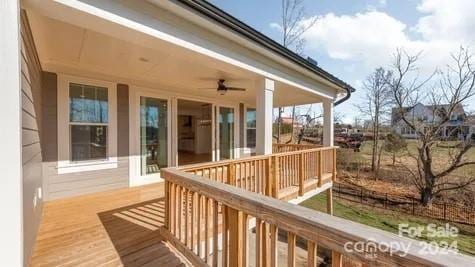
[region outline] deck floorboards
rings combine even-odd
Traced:
[[[42,220],[30,265],[35,266],[184,266],[189,265],[182,255],[166,242],[159,233],[159,227],[163,227],[164,219],[164,190],[163,183],[139,187],[104,192],[49,202],[45,203]]]

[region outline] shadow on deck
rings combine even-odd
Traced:
[[[163,183],[141,187],[123,189],[54,201],[46,202],[33,256],[30,265],[35,266],[181,266],[188,265],[187,261],[159,234],[164,222],[164,198]]]
[[[98,215],[124,266],[178,266],[183,265],[183,258],[174,252],[159,233],[159,228],[163,226],[164,220],[164,199],[161,198],[132,205],[109,211],[100,213]]]

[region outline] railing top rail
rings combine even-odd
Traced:
[[[195,164],[186,165],[178,167],[178,169],[183,170],[204,169],[202,168],[214,167],[225,166],[231,163],[237,163],[253,161],[260,160],[268,159],[271,155],[260,155],[256,156],[253,156],[244,158],[232,159],[218,161],[212,162],[199,163]],[[270,154],[273,155],[275,154]]]
[[[225,166],[231,163],[239,163],[252,161],[259,160],[267,159],[273,156],[284,156],[304,153],[308,153],[318,151],[323,151],[335,149],[340,148],[337,146],[328,146],[326,147],[321,147],[309,148],[300,150],[285,152],[280,152],[274,153],[267,155],[261,155],[246,157],[245,158],[231,159],[213,162],[209,162],[193,164],[186,165],[178,167],[178,169],[186,171],[197,169],[201,169],[205,168]]]
[[[332,216],[306,208],[251,192],[232,186],[200,177],[180,170],[176,168],[167,168],[162,170],[163,176],[167,181],[189,189],[211,198],[225,205],[244,212],[304,238],[316,242],[350,257],[356,258],[362,261],[403,266],[418,264],[434,266],[471,266],[474,260],[469,257],[457,254],[446,254],[426,255],[422,254],[423,248],[418,241],[398,236],[381,230]],[[401,246],[393,248],[392,253],[388,251],[377,250],[377,257],[368,260],[365,253],[355,251],[350,254],[344,250],[345,243],[360,241],[375,244],[399,244],[407,248],[406,255],[402,256]]]
[[[287,144],[277,143],[273,143],[274,146],[298,146],[296,147],[301,146],[309,146],[320,147],[323,145],[315,144]]]
[[[308,153],[320,151],[324,151],[336,149],[340,148],[337,146],[327,146],[325,147],[321,147],[311,148],[299,150],[294,151],[284,152],[273,153],[272,155],[279,156],[284,156],[298,154],[304,153]]]

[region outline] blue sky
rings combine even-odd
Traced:
[[[306,18],[318,16],[319,20],[305,35],[306,43],[304,54],[316,59],[321,67],[354,86],[358,91],[349,101],[337,107],[337,112],[343,115],[343,120],[349,123],[353,122],[355,116],[359,116],[355,111],[354,105],[365,96],[360,89],[365,78],[375,68],[379,66],[387,67],[390,63],[392,54],[396,48],[404,48],[410,52],[423,52],[419,66],[422,74],[432,73],[436,67],[444,67],[449,61],[450,53],[456,52],[461,45],[474,47],[475,39],[475,1],[470,0],[310,0],[305,0]],[[214,4],[275,40],[281,41],[281,32],[270,24],[280,22],[281,0],[210,0]],[[469,110],[475,110],[475,98],[467,102]]]

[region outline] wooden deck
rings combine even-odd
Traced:
[[[190,265],[159,233],[159,227],[163,226],[164,220],[164,190],[163,183],[141,187],[122,189],[55,201],[45,203],[44,212],[30,266],[186,266]]]

